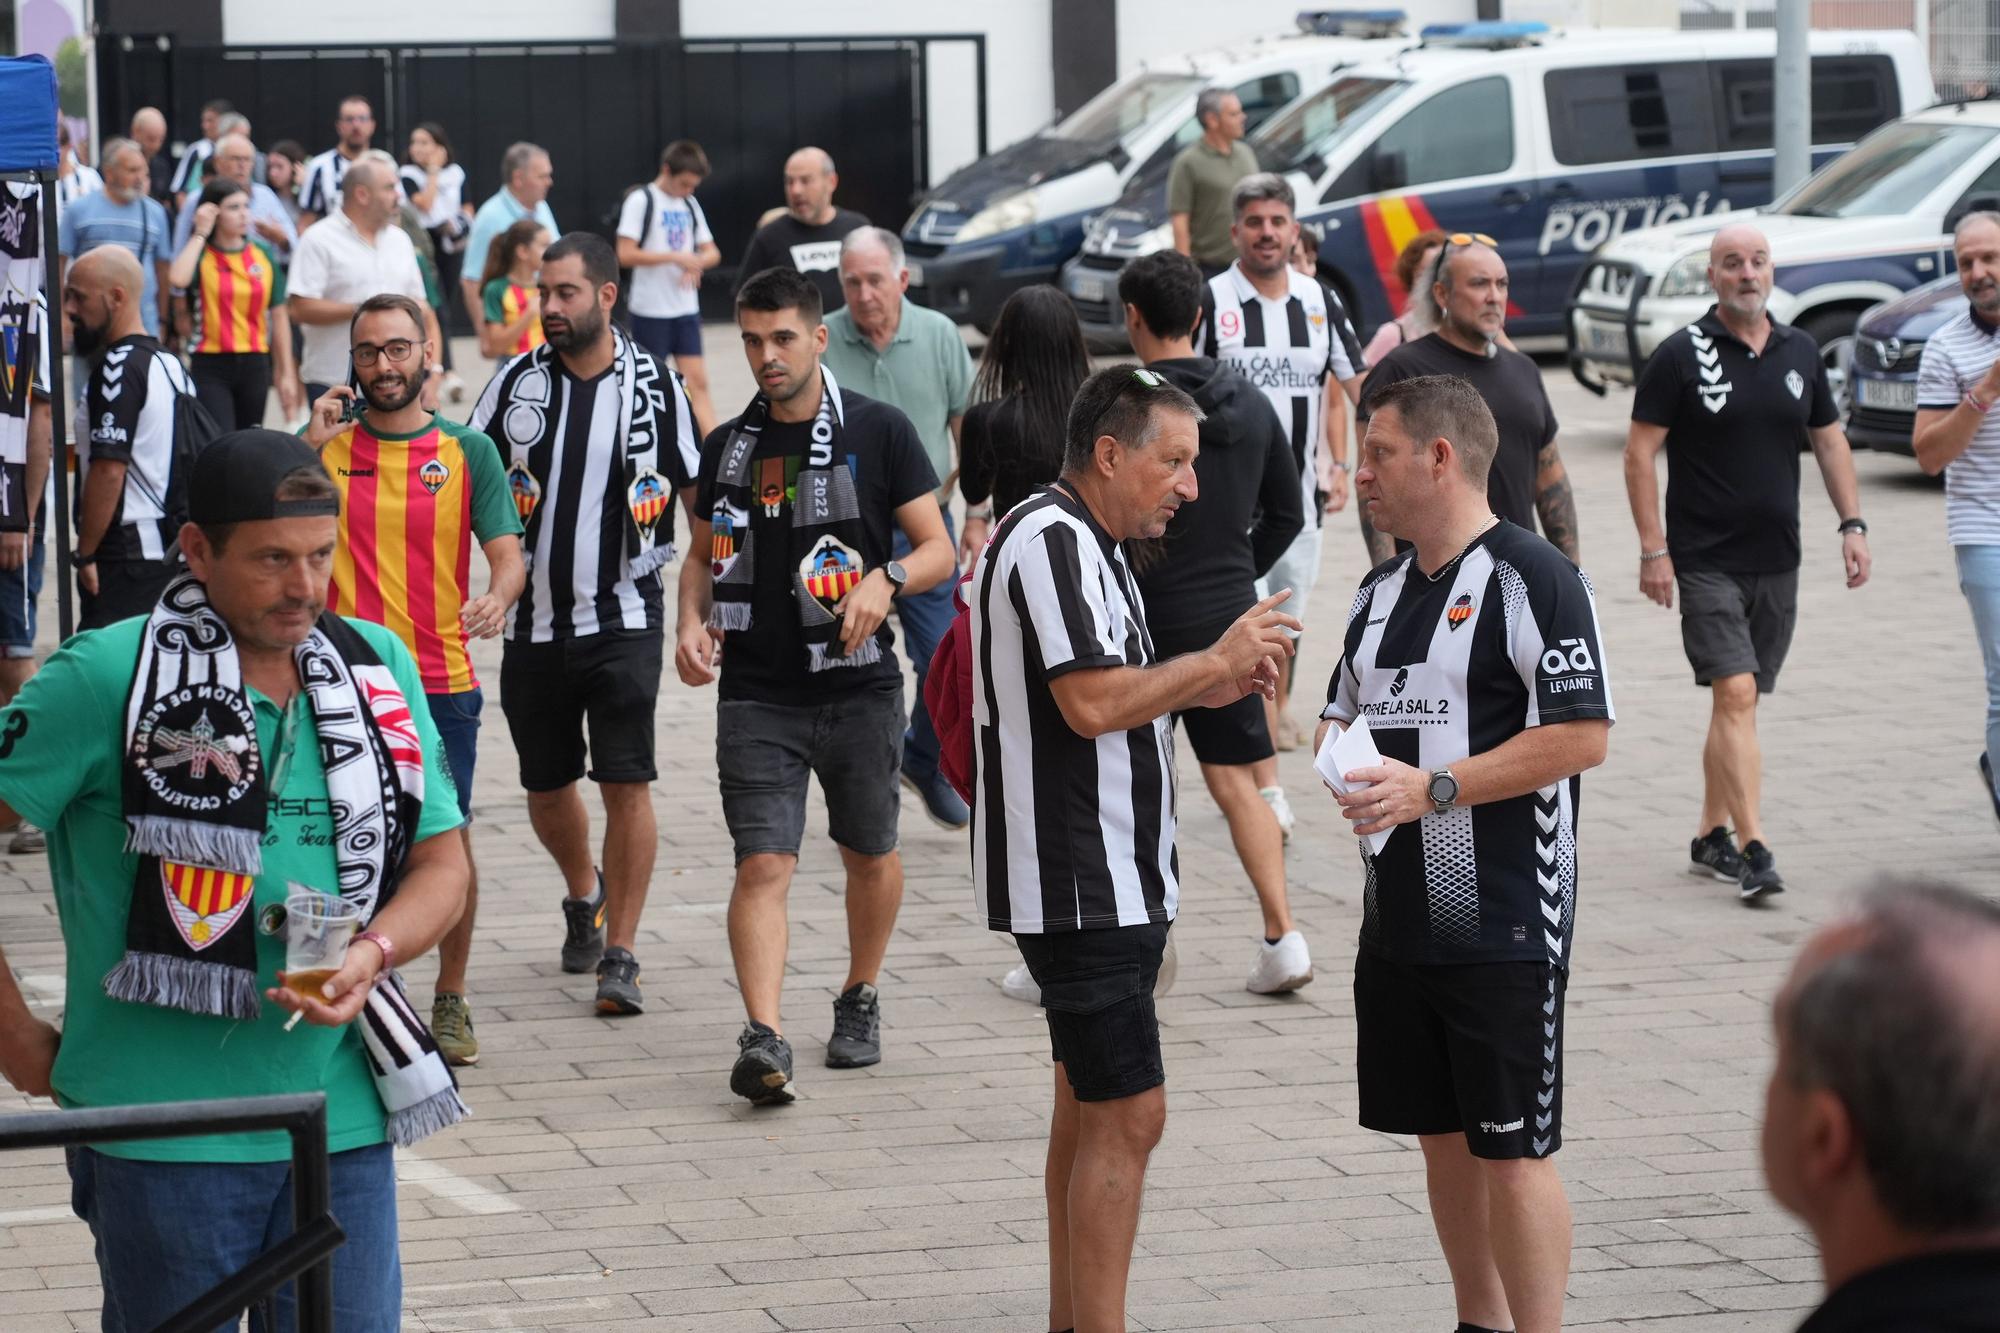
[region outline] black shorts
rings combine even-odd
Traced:
[[[1787,654],[1796,624],[1798,575],[1795,571],[1765,574],[1735,574],[1705,571],[1680,572],[1676,577],[1681,603],[1683,644],[1698,685],[1708,685],[1718,678],[1740,674],[1754,674],[1759,693],[1770,693]]]
[[[168,584],[182,567],[178,561],[156,560],[106,560],[95,564],[99,588],[96,594],[80,593],[78,630],[98,629],[134,616],[151,614]]]
[[[1262,697],[1253,694],[1223,708],[1194,708],[1175,713],[1173,719],[1184,727],[1191,748],[1200,763],[1227,766],[1244,766],[1272,758],[1276,753],[1270,734]],[[1154,633],[1156,657],[1160,660],[1185,653],[1205,650],[1225,634],[1230,622],[1224,621],[1211,629],[1175,630]]]
[[[1166,1082],[1153,994],[1171,923],[1015,935],[1021,954],[1039,987],[1050,1033],[1052,1058],[1060,1063],[1078,1101],[1109,1101],[1136,1095]]]
[[[521,785],[529,792],[556,791],[585,776],[598,783],[644,783],[656,779],[653,718],[663,664],[662,631],[605,630],[590,636],[539,643],[508,639],[502,648],[501,703],[518,756]],[[590,767],[586,770],[585,721]]]
[[[899,846],[900,769],[906,721],[900,681],[889,681],[887,689],[860,688],[831,696],[822,703],[792,706],[745,700],[721,700],[717,706],[716,749],[719,790],[738,865],[753,854],[798,855],[804,835],[809,777],[817,775],[826,802],[829,834],[836,844],[865,857],[885,856]]]
[[[1545,1157],[1560,1149],[1563,1015],[1567,973],[1543,961],[1427,965],[1393,962],[1365,946],[1358,951],[1354,983],[1360,1123],[1367,1129],[1396,1134],[1427,1135],[1463,1132],[1472,1156],[1494,1160]]]

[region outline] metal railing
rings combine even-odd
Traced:
[[[0,1151],[186,1137],[222,1133],[283,1130],[291,1137],[294,1234],[218,1283],[158,1326],[153,1333],[205,1333],[242,1315],[254,1303],[297,1278],[297,1333],[333,1333],[331,1255],[347,1238],[332,1214],[325,1095],[316,1093],[56,1111],[0,1116]]]

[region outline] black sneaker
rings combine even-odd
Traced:
[[[753,1020],[748,1022],[739,1037],[739,1055],[731,1071],[730,1084],[732,1092],[756,1105],[778,1105],[792,1102],[795,1095],[791,1087],[793,1060],[789,1041],[770,1028]]]
[[[1691,841],[1689,873],[1698,876],[1707,875],[1719,881],[1740,884],[1744,870],[1744,858],[1735,845],[1729,830],[1718,825],[1704,836]]]
[[[867,1067],[881,1060],[879,992],[875,986],[861,981],[841,994],[833,1003],[833,1034],[827,1043],[825,1064],[828,1068],[845,1069]]]
[[[566,936],[561,951],[561,967],[565,973],[581,974],[593,971],[605,951],[606,897],[601,872],[598,872],[596,894],[588,900],[566,895],[563,902],[566,930]]]
[[[1775,865],[1775,858],[1771,850],[1760,841],[1753,840],[1743,848],[1744,871],[1739,882],[1740,899],[1747,902],[1784,891],[1785,884]]]
[[[643,1012],[643,1000],[637,980],[641,969],[634,956],[624,948],[612,947],[606,949],[597,966],[598,983],[596,1001],[597,1012],[613,1015],[631,1015]]]
[[[2000,818],[2000,787],[1996,787],[1994,773],[1989,755],[1983,751],[1977,763],[1985,792],[1993,802],[1996,818]]]

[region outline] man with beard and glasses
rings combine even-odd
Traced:
[[[194,392],[182,364],[145,331],[140,306],[144,283],[139,264],[121,245],[104,245],[85,254],[67,268],[62,298],[77,353],[91,362],[77,454],[79,478],[74,566],[81,600],[80,629],[98,628],[151,609],[172,573],[168,552],[186,519],[183,471],[176,447],[176,395]]]
[[[1983,657],[1988,701],[1985,717],[1986,747],[1977,761],[1983,789],[2000,816],[2000,780],[1996,780],[1995,765],[2000,763],[2000,418],[1989,411],[2000,398],[2000,213],[1981,211],[1968,214],[1955,228],[1954,245],[1961,285],[1970,307],[1926,341],[1920,367],[1913,447],[1920,466],[1929,474],[1945,473],[1947,531]]]
[[[300,371],[309,401],[317,402],[331,386],[345,383],[348,376],[348,327],[363,300],[381,293],[402,294],[423,302],[427,293],[411,240],[393,221],[399,204],[394,163],[365,157],[346,170],[339,211],[300,236],[287,278],[287,308],[293,322],[304,330]],[[425,341],[433,351],[441,344],[434,313],[425,305]]]
[[[596,1009],[610,1015],[641,1013],[640,966],[633,952],[658,844],[649,784],[656,778],[653,718],[663,660],[663,566],[673,558],[674,502],[691,506],[698,454],[692,409],[678,378],[610,322],[618,292],[616,252],[594,233],[578,232],[553,243],[544,253],[538,283],[545,343],[508,361],[488,384],[469,421],[474,430],[490,430],[506,457],[508,488],[524,524],[531,576],[506,628],[500,692],[535,833],[557,864],[566,888],[561,966],[569,973],[597,972]],[[586,775],[597,785],[606,815],[601,871],[593,864],[589,818],[576,784]]]
[[[341,492],[339,541],[332,567],[329,610],[393,628],[414,656],[457,794],[469,873],[463,914],[441,941],[430,1022],[438,1047],[453,1064],[475,1064],[479,1052],[464,984],[477,906],[477,881],[470,840],[472,788],[483,694],[468,653],[468,640],[498,635],[525,582],[520,521],[497,450],[487,435],[447,421],[422,405],[425,309],[410,297],[387,293],[363,301],[350,327],[351,360],[365,407],[350,421],[343,412],[356,390],[336,385],[318,402],[304,432]],[[470,585],[471,548],[476,539],[489,566],[487,592],[474,597]]]
[[[1258,173],[1238,181],[1231,197],[1235,261],[1209,281],[1197,350],[1244,376],[1263,393],[1286,431],[1298,476],[1305,524],[1256,585],[1260,596],[1289,588],[1288,612],[1305,623],[1321,563],[1323,507],[1318,497],[1321,453],[1329,455],[1330,505],[1336,510],[1345,504],[1347,488],[1346,414],[1348,402],[1358,395],[1364,369],[1358,340],[1345,311],[1329,289],[1290,265],[1297,234],[1294,191],[1278,174]],[[1261,798],[1269,804],[1286,840],[1295,823],[1273,753],[1251,765]],[[1265,701],[1266,724],[1276,748],[1296,749],[1300,732],[1289,715],[1289,662],[1273,699]],[[1284,947],[1280,979],[1309,975],[1310,960],[1302,937],[1265,936],[1267,948]]]
[[[898,787],[905,725],[901,674],[885,619],[897,594],[923,592],[950,577],[955,557],[935,493],[938,482],[917,429],[901,409],[844,387],[822,359],[829,343],[817,286],[808,274],[775,266],[753,276],[737,293],[737,323],[759,389],[742,414],[714,430],[703,445],[691,545],[710,559],[682,567],[675,667],[685,684],[718,686],[716,759],[724,817],[733,839],[735,867],[728,922],[731,950],[747,1015],[730,1090],[757,1105],[790,1103],[793,1059],[780,1014],[788,941],[787,898],[805,833],[808,782],[816,775],[828,804],[828,831],[844,863],[850,959],[826,1048],[826,1067],[851,1070],[881,1061],[879,974],[903,896]],[[897,558],[897,529],[908,536],[910,550]]]
[[[1772,320],[1766,308],[1774,279],[1769,243],[1755,226],[1737,223],[1719,230],[1711,242],[1708,279],[1717,301],[1701,319],[1668,337],[1654,353],[1635,392],[1625,457],[1626,486],[1640,541],[1639,586],[1644,595],[1670,609],[1679,586],[1683,645],[1697,684],[1710,687],[1712,712],[1703,753],[1704,793],[1700,821],[1690,847],[1690,872],[1736,884],[1745,902],[1785,889],[1760,823],[1761,758],[1755,725],[1759,695],[1772,692],[1796,625],[1800,558],[1800,453],[1810,444],[1837,516],[1846,585],[1856,589],[1868,580],[1871,562],[1852,457],[1820,350],[1808,334]],[[1655,459],[1665,448],[1668,482],[1663,527]]]
[[[1426,277],[1443,321],[1434,332],[1395,348],[1369,371],[1358,408],[1364,430],[1375,396],[1392,383],[1425,376],[1448,375],[1465,379],[1477,389],[1498,424],[1500,439],[1488,476],[1488,498],[1495,513],[1532,533],[1539,523],[1541,534],[1575,564],[1580,560],[1575,499],[1557,444],[1558,425],[1538,368],[1530,358],[1508,346],[1503,338],[1509,291],[1508,268],[1488,235],[1457,233],[1447,238]],[[1371,537],[1370,557],[1380,563],[1396,553],[1395,538],[1377,529]]]

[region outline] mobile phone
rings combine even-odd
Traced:
[[[344,400],[340,420],[344,422],[352,422],[360,419],[365,403],[356,371],[351,360],[347,386],[351,392],[351,396]]]

